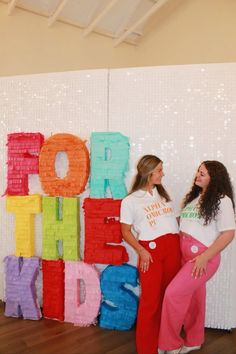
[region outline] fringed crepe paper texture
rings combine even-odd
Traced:
[[[44,139],[43,135],[39,133],[13,133],[8,135],[8,144],[7,142],[8,150],[8,159],[7,186],[6,195],[28,195],[29,190],[28,187],[28,174],[38,174],[39,170],[39,166],[38,162],[39,158],[34,154],[39,154],[41,147],[43,143]]]
[[[84,260],[88,263],[94,263],[119,265],[128,261],[128,254],[124,246],[109,245],[108,243],[115,243],[120,244],[122,241],[122,237],[119,219],[120,213],[120,208],[121,200],[105,199],[96,199],[86,198],[84,201],[85,235],[85,241]]]
[[[121,199],[125,197],[127,193],[127,190],[124,181],[125,175],[128,170],[129,152],[129,138],[117,132],[105,132],[101,133],[92,133],[90,142],[91,144],[91,164],[90,187],[90,198],[105,198],[108,185],[110,189],[113,199]]]
[[[129,284],[136,288],[138,276],[137,268],[133,266],[126,264],[121,266],[109,266],[101,273],[101,287],[103,296],[103,300],[100,311],[101,312],[99,322],[99,326],[103,328],[118,330],[129,330],[134,324],[136,319],[138,303],[138,297],[130,290],[125,287],[125,284]]]
[[[15,213],[15,238],[16,242],[15,255],[18,256],[30,257],[35,255],[34,238],[34,229],[35,215],[33,214],[41,213],[42,209],[41,204],[41,195],[33,195],[29,196],[10,196],[6,198],[6,208],[8,212]]]
[[[78,260],[79,256],[79,198],[63,198],[62,205],[62,211],[60,216],[59,203],[59,198],[53,197],[43,197],[43,216],[42,220],[43,224],[43,231],[42,240],[43,244],[42,251],[42,258],[48,260],[57,260],[60,256],[58,246],[58,242],[59,240],[63,241],[63,260]]]
[[[64,260],[49,261],[51,260],[42,260],[43,282],[43,315],[44,317],[62,321],[64,321],[64,290],[65,286],[64,275]]]
[[[80,326],[88,326],[96,323],[101,303],[101,294],[99,273],[95,266],[79,261],[79,198],[68,198],[79,194],[84,191],[89,176],[89,158],[87,149],[84,142],[71,134],[56,134],[44,142],[40,153],[38,170],[43,189],[49,196],[43,197],[42,271],[43,275],[43,311],[44,317],[73,323]],[[39,258],[34,257],[34,214],[41,212],[41,196],[37,195],[7,197],[7,211],[16,213],[16,255],[31,257],[25,258],[12,256],[6,257],[6,292],[7,298],[6,315],[34,319],[39,319],[41,314],[37,301],[35,286],[35,280],[39,270]],[[122,240],[119,218],[121,200],[107,199],[95,199],[87,198],[84,202],[86,231],[85,244],[85,257],[87,262],[119,265],[128,261],[128,253],[123,245],[108,245],[108,243],[115,243],[120,244]],[[93,145],[93,151],[103,152],[103,160],[102,169],[97,168],[95,172],[98,176],[97,181],[103,184],[104,195],[109,184],[113,198],[124,197],[126,193],[124,182],[125,173],[128,168],[129,145],[128,138],[118,133],[92,133],[99,145]],[[136,284],[137,280],[132,266],[125,265],[110,272],[108,267],[112,289],[118,294],[114,297],[110,296],[105,284],[103,293],[118,305],[119,311],[114,312],[113,321],[110,316],[110,309],[105,307],[102,318],[108,316],[104,323],[109,322],[112,329],[112,321],[116,323],[117,329],[129,329],[133,324],[134,320],[131,313],[134,309],[137,301],[136,296],[129,290],[124,287],[124,283]],[[63,151],[67,154],[69,162],[68,172],[65,178],[60,178],[56,175],[55,166],[56,154]],[[119,316],[124,317],[126,311],[125,322],[123,328],[119,322]],[[129,312],[120,303],[125,297]],[[62,243],[63,254],[59,254],[58,242]],[[38,136],[39,144],[43,143],[42,137]],[[28,143],[27,148],[31,153],[30,147]],[[106,172],[101,176],[100,171]],[[29,299],[26,303],[25,298]]]
[[[37,300],[35,283],[39,270],[39,263],[40,261],[38,257],[22,258],[24,257],[7,256],[4,260],[5,264],[6,278],[6,297],[5,316],[16,317],[21,317],[21,315],[25,319],[37,320],[41,318],[41,312]]]
[[[88,326],[92,324],[96,324],[96,320],[98,315],[99,310],[101,301],[101,294],[99,277],[99,273],[95,267],[80,261],[74,262],[65,261],[65,321],[73,323],[79,326]],[[81,280],[84,285],[81,287]]]
[[[39,164],[39,173],[40,179],[44,192],[50,196],[57,196],[70,197],[78,195],[84,191],[86,186],[89,174],[89,153],[83,141],[79,138],[71,134],[55,134],[44,142],[40,153]],[[56,156],[58,152],[66,152],[69,162],[69,168],[66,177],[60,178],[56,175],[55,164]]]

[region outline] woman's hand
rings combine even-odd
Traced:
[[[131,229],[131,225],[125,224],[126,223],[121,223],[121,229],[124,240],[131,246],[133,247],[140,257],[139,262],[140,271],[146,272],[149,268],[150,264],[150,262],[154,262],[153,261],[151,254],[142,246],[141,246],[132,233]]]
[[[226,230],[228,231],[223,231],[220,235],[213,243],[209,248],[200,255],[191,260],[190,262],[195,262],[195,263],[192,270],[192,276],[196,278],[201,277],[206,271],[207,266],[207,262],[222,251],[233,239],[234,238],[235,230]]]
[[[144,248],[138,251],[138,253],[140,258],[139,262],[140,270],[144,272],[148,271],[150,264],[150,262],[154,262],[153,261],[151,254]]]
[[[207,269],[207,265],[208,259],[204,253],[201,254],[191,260],[190,262],[194,263],[192,270],[192,274],[191,275],[196,279],[200,277],[202,277],[203,273],[207,274],[206,273]]]

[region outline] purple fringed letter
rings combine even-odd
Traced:
[[[39,269],[39,257],[33,257],[27,258],[12,256],[7,256],[4,260],[5,264],[6,274],[6,301],[5,316],[12,317],[18,317],[23,316],[24,319],[28,319],[37,320],[41,318],[41,312],[37,300],[35,284]]]

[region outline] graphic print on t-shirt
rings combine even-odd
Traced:
[[[202,219],[201,215],[199,213],[198,209],[198,205],[194,204],[189,204],[182,210],[180,215],[181,219],[188,219],[188,221],[193,221],[201,223],[201,219]]]
[[[158,202],[152,203],[151,204],[143,208],[145,213],[146,218],[150,226],[154,226],[156,225],[158,221],[157,222],[158,217],[163,216],[168,216],[173,214],[173,210],[172,207],[168,207],[166,203],[162,201]]]

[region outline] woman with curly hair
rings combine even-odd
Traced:
[[[169,285],[166,291],[163,303],[159,343],[160,353],[175,354],[184,354],[199,349],[204,341],[205,304],[206,292],[206,282],[214,275],[218,268],[220,263],[220,252],[234,239],[235,227],[233,190],[227,170],[223,164],[217,161],[203,161],[199,167],[191,190],[185,197],[180,217],[180,240],[182,256],[182,267],[176,276]],[[183,339],[180,334],[183,325],[185,335]]]

